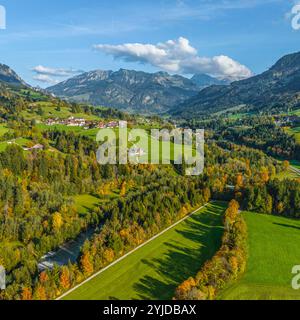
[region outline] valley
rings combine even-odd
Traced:
[[[176,226],[173,227],[123,259],[105,270],[97,276],[80,286],[74,291],[63,297],[63,299],[72,300],[82,299],[91,300],[132,300],[136,299],[151,300],[170,300],[174,293],[176,286],[192,272],[196,273],[198,269],[205,260],[211,258],[220,245],[220,241],[222,234],[222,214],[226,205],[222,203],[213,203],[204,208],[199,210]]]
[[[252,299],[299,299],[299,292],[289,289],[291,267],[297,263],[294,253],[299,234],[298,221],[300,214],[300,163],[298,82],[293,83],[300,71],[299,52],[282,58],[269,70],[260,75],[233,82],[198,73],[190,79],[161,72],[153,74],[122,69],[118,71],[92,71],[76,76],[45,90],[30,87],[9,67],[0,64],[0,264],[5,266],[7,274],[7,290],[0,292],[0,300],[53,300],[61,298],[68,300],[102,300],[127,299],[162,300],[175,298],[179,300]],[[119,140],[120,129],[125,120],[128,124],[129,134],[131,129],[146,129],[148,140],[136,146],[137,142],[131,142],[126,150],[140,160],[149,160],[151,150],[162,160],[170,158],[169,164],[152,164],[145,161],[123,164],[99,165],[96,155],[100,143],[95,140],[99,129],[111,128]],[[186,176],[187,163],[175,164],[183,150],[183,145],[175,143],[171,136],[170,151],[165,148],[170,143],[162,138],[158,142],[151,134],[151,129],[179,130],[182,134],[184,128],[205,129],[205,165],[203,173],[198,176]],[[195,143],[191,143],[185,150],[195,154]],[[153,150],[147,148],[157,141]]]

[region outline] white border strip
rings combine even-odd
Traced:
[[[136,251],[143,247],[149,243],[162,235],[182,222],[189,218],[196,213],[201,210],[205,208],[209,203],[205,204],[205,205],[200,207],[185,217],[175,223],[169,227],[153,237],[148,240],[142,244],[118,259],[109,265],[99,271],[81,283],[65,293],[55,300],[60,300],[62,299],[83,285],[87,283],[91,280],[110,268],[124,259]]]

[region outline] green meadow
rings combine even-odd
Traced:
[[[300,169],[300,161],[295,160],[291,160],[293,161],[290,161],[291,165],[296,168],[299,169]]]
[[[93,208],[100,204],[101,200],[98,198],[92,195],[86,194],[82,195],[78,195],[73,197],[74,203],[78,213],[82,214],[86,214],[92,211]]]
[[[10,130],[4,125],[0,125],[0,138],[2,136]]]
[[[18,138],[14,140],[14,143],[22,147],[27,147],[27,146],[30,141],[30,140],[23,138]],[[8,142],[0,142],[0,152],[5,150],[9,144]]]
[[[237,283],[232,284],[221,293],[220,299],[231,300],[239,299],[242,300],[272,300],[278,299],[283,300],[296,299],[300,299],[300,292],[292,289],[291,284],[293,276],[292,271],[293,266],[300,265],[300,220],[296,220],[270,215],[265,215],[246,212],[244,215],[248,226],[249,248],[249,254],[246,272]]]
[[[300,116],[300,109],[295,109],[297,110],[294,110],[288,114],[294,115],[296,115]]]
[[[152,137],[148,131],[147,136],[147,142],[143,139],[139,141],[135,144],[134,142],[128,142],[128,149],[134,146],[140,147],[145,150],[145,154],[139,157],[138,157],[137,161],[142,162],[151,161],[150,155],[154,155],[155,159],[157,160],[159,159],[161,163],[169,159],[172,161],[177,160],[183,153],[183,146],[180,144],[176,144],[171,141],[159,141]],[[75,127],[63,125],[59,124],[59,125],[48,126],[44,124],[37,124],[38,128],[45,131],[50,130],[55,130],[69,132],[73,132],[76,134],[89,137],[95,139],[100,129],[95,128],[86,130],[81,127]],[[197,155],[195,149],[191,146],[188,145],[184,147],[188,155],[193,156]],[[115,132],[117,138],[120,130],[117,128],[111,130]],[[130,135],[130,128],[127,133]]]
[[[72,116],[72,117],[79,118],[83,118],[87,120],[100,120],[100,118],[94,115],[90,115],[83,113],[72,113],[69,107],[61,107],[59,110],[56,105],[51,102],[45,101],[46,102],[40,101],[40,102],[34,103],[32,105],[32,110],[26,110],[21,113],[22,116],[26,119],[35,119],[39,121],[48,119],[49,118],[54,118],[65,119]],[[39,108],[41,108],[43,112],[41,116],[39,113]]]
[[[298,144],[299,143],[300,145],[300,127],[293,127],[295,128],[291,128],[287,129],[287,132],[295,137],[295,138]]]
[[[222,218],[227,203],[215,202],[200,210],[192,216],[132,253],[88,282],[84,284],[68,295],[63,299],[70,300],[95,300],[138,299],[152,300],[157,299],[161,300],[166,299],[172,299],[176,288],[180,283],[198,272],[205,261],[211,258],[219,248],[221,244],[221,238],[223,233]]]

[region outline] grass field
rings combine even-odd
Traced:
[[[70,109],[66,107],[61,107],[60,110],[57,110],[57,106],[50,102],[46,101],[45,102],[41,101],[42,102],[33,103],[32,106],[34,107],[32,111],[28,110],[22,111],[21,115],[26,119],[35,119],[40,121],[43,120],[50,118],[54,118],[65,119],[72,116],[76,118],[83,118],[87,120],[100,120],[100,118],[94,115],[90,115],[83,113],[72,113]],[[43,114],[41,115],[38,114],[39,107],[41,107],[43,111]]]
[[[206,260],[211,258],[220,247],[223,232],[222,221],[222,215],[227,204],[218,202],[211,204],[144,246],[122,260],[66,296],[64,299],[69,300],[87,300],[144,299],[148,300],[157,299],[172,299],[176,287],[187,278],[196,274]]]
[[[18,138],[14,140],[15,144],[17,144],[22,147],[26,147],[30,141],[30,140],[23,138]],[[0,152],[4,151],[7,147],[9,145],[8,142],[0,142]]]
[[[291,128],[287,129],[287,132],[292,135],[294,135],[295,138],[298,144],[300,144],[300,127],[294,127],[296,128]]]
[[[296,168],[299,169],[300,169],[300,161],[295,160],[291,160],[293,161],[290,161],[291,165]]]
[[[9,129],[4,125],[0,125],[0,137],[4,135],[5,133],[9,131]]]
[[[100,199],[92,195],[86,194],[84,195],[78,195],[73,197],[75,204],[75,205],[77,209],[80,214],[86,214],[90,212],[94,207],[98,205],[101,201]]]
[[[221,294],[220,298],[229,300],[236,299],[246,300],[293,299],[300,299],[300,291],[296,291],[291,288],[292,274],[292,269],[294,265],[300,265],[300,221],[269,215],[261,215],[253,213],[244,213],[248,225],[249,241],[249,258],[246,272],[239,282],[230,286]]]
[[[298,110],[294,110],[288,114],[294,115],[296,115],[300,116],[300,109],[296,109]]]
[[[154,154],[154,159],[159,156],[160,162],[169,159],[172,161],[177,160],[182,153],[183,155],[183,146],[180,144],[176,144],[171,141],[170,144],[170,150],[168,147],[168,142],[162,141],[160,139],[159,144],[153,143],[153,152],[151,152],[152,148],[151,141],[156,142],[155,138],[148,135],[148,141],[141,141],[134,145],[141,148],[144,150],[148,151],[138,159],[140,162],[151,161],[150,155]],[[89,138],[96,139],[97,134],[100,130],[96,128],[86,130],[81,127],[76,127],[61,125],[48,126],[44,124],[38,124],[37,127],[44,131],[51,130],[55,130],[69,132],[73,132],[76,134],[89,137]],[[185,149],[188,154],[195,156],[196,152],[192,146],[186,145]],[[115,127],[114,131],[117,137],[119,133],[119,129]],[[128,145],[129,148],[135,144],[133,142],[129,142]]]
[[[22,89],[20,90],[16,88],[11,90],[13,93],[24,98],[29,98],[39,100],[48,100],[49,98],[49,97],[39,92],[37,92],[33,90],[28,89]]]

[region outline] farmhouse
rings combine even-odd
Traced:
[[[105,126],[108,128],[115,128],[119,127],[119,123],[116,121],[112,121],[110,122]]]
[[[59,124],[59,120],[57,118],[55,119],[49,118],[51,119],[47,119],[45,123],[46,125],[51,126]]]
[[[28,148],[23,148],[24,151],[40,150],[42,150],[44,149],[44,146],[40,144],[37,144],[32,147]]]
[[[281,126],[288,125],[286,126],[292,125],[296,125],[300,123],[300,117],[296,115],[293,115],[289,116],[276,116],[274,117],[275,121],[274,121],[277,126]]]
[[[137,147],[132,147],[129,151],[129,156],[133,157],[136,156],[140,157],[146,154],[145,150],[141,148]]]

